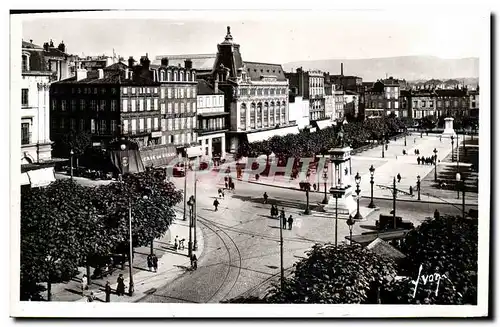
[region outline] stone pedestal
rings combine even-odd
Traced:
[[[341,148],[334,148],[329,151],[331,163],[333,164],[333,169],[331,169],[332,186],[330,189],[330,195],[327,206],[323,207],[326,212],[334,214],[337,206],[338,214],[343,215],[355,214],[357,210],[357,204],[353,197],[353,191],[354,193],[352,173],[350,165],[351,155],[351,147],[343,147]]]
[[[450,138],[451,136],[456,137],[456,134],[454,130],[453,125],[454,118],[450,117],[446,117],[448,118],[445,118],[445,127],[443,132],[441,136],[444,138]]]

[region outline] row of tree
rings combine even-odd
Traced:
[[[182,192],[176,189],[172,183],[166,181],[166,171],[159,169],[137,174],[123,176],[123,183],[113,183],[96,187],[87,187],[80,185],[69,179],[55,181],[45,188],[23,189],[21,196],[21,300],[35,299],[40,290],[39,283],[46,282],[50,294],[51,283],[68,280],[75,275],[77,268],[97,263],[102,258],[106,258],[113,253],[123,254],[127,253],[129,237],[129,205],[132,217],[133,247],[150,245],[154,239],[160,237],[167,231],[175,216],[173,206],[182,200]]]
[[[267,140],[251,143],[243,142],[238,149],[237,157],[256,157],[260,155],[269,155],[273,153],[279,158],[285,159],[290,158],[310,157],[319,154],[323,154],[332,148],[340,145],[341,141],[339,133],[342,129],[343,133],[342,141],[344,145],[348,145],[353,148],[357,148],[367,144],[373,140],[381,140],[385,137],[387,139],[408,127],[411,122],[407,120],[406,121],[394,116],[390,116],[378,119],[369,119],[362,121],[352,121],[346,124],[339,124],[311,133],[305,130],[301,131],[299,134],[291,134],[283,136],[275,136]]]
[[[274,285],[263,298],[255,297],[242,297],[227,301],[235,303],[292,303],[367,304],[477,304],[477,291],[478,227],[477,220],[464,220],[460,217],[447,216],[436,219],[428,219],[417,228],[408,233],[398,249],[407,257],[397,262],[390,258],[381,256],[357,245],[315,245],[305,258],[296,263],[291,277],[286,278],[283,289],[278,285]],[[414,283],[418,278],[418,286]]]

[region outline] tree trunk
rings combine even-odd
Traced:
[[[150,245],[150,254],[153,255],[154,253],[154,239],[152,239]]]
[[[48,282],[47,280],[47,301],[51,301],[52,296],[51,291],[51,284],[50,277]]]
[[[78,168],[79,166],[79,156],[76,156],[76,164],[75,168]]]
[[[88,264],[88,260],[86,266],[86,271],[88,283],[89,286],[91,283],[90,268],[89,262]]]

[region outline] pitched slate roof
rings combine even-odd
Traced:
[[[251,80],[256,81],[261,80],[261,76],[270,76],[268,75],[276,76],[278,81],[287,81],[282,67],[280,64],[271,64],[267,63],[251,62],[245,61],[244,63],[247,69],[247,73]]]
[[[462,89],[437,89],[435,91],[438,96],[461,97],[467,95],[467,91]]]
[[[28,42],[27,42],[23,40],[22,43],[22,48],[30,49],[34,49],[43,50],[43,48],[35,44]]]
[[[217,90],[217,92],[214,91],[214,87],[206,81],[201,79],[198,79],[197,82],[198,82],[197,87],[197,94],[200,95],[207,95],[224,94],[221,90]]]
[[[124,78],[124,74],[120,71],[108,71],[104,73],[104,78],[100,79],[98,77],[98,71],[91,71],[87,73],[87,78],[77,81],[75,76],[52,84],[111,84],[126,85],[149,86],[155,86],[161,84],[150,79],[139,76],[135,76],[134,79],[128,79]]]

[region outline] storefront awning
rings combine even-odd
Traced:
[[[274,136],[284,136],[290,134],[299,134],[299,130],[298,126],[289,126],[291,127],[286,127],[273,129],[259,132],[249,133],[247,134],[247,138],[249,143],[257,142],[261,141],[266,140]]]
[[[201,146],[196,146],[198,147],[192,147],[186,148],[186,153],[188,158],[199,157],[203,155],[203,151]]]
[[[46,167],[48,168],[44,168],[35,170],[31,170],[27,172],[27,175],[29,179],[29,183],[27,184],[31,184],[31,187],[41,187],[49,185],[50,183],[56,181],[54,169],[53,167]],[[28,185],[26,184],[21,184],[24,185]]]
[[[167,166],[171,159],[177,155],[175,149],[171,147],[167,148],[168,147],[162,147],[158,148],[144,148],[140,150],[142,160],[144,167],[154,167]]]

